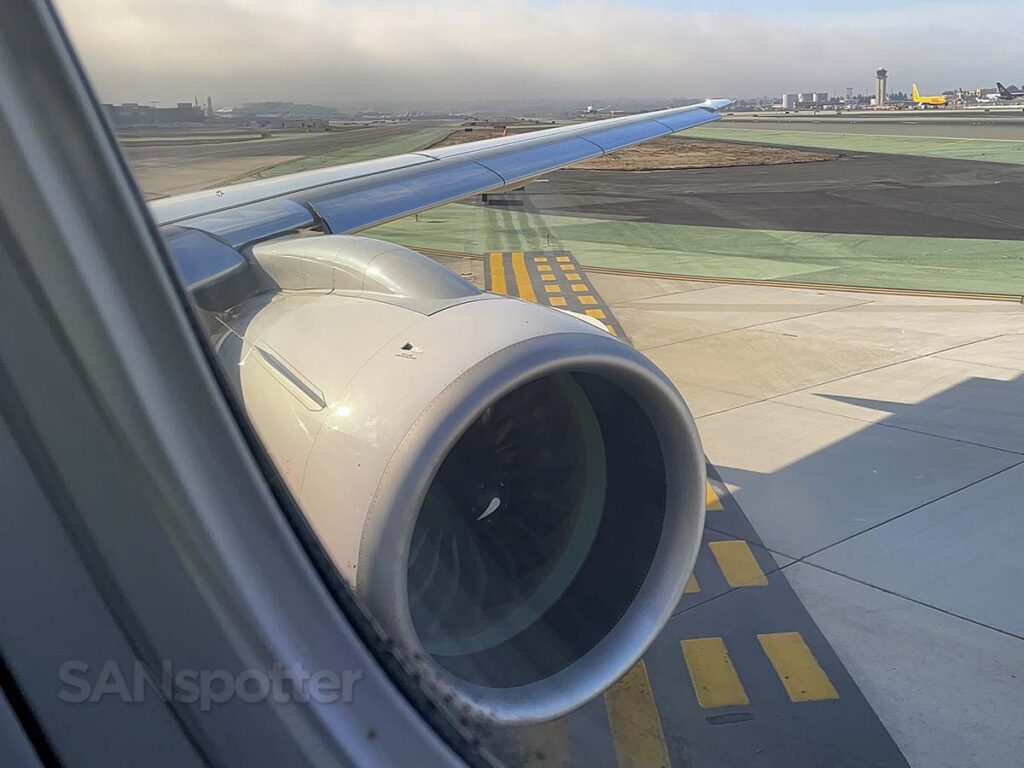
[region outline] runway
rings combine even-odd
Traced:
[[[753,229],[857,234],[1024,240],[1024,218],[1018,201],[1024,198],[1024,169],[1003,164],[894,155],[859,154],[822,162],[772,166],[636,173],[632,172],[564,170],[550,175],[548,183],[529,186],[528,203],[537,213],[658,223]]]
[[[454,125],[454,121],[410,121],[401,123],[377,124],[310,133],[280,133],[265,139],[244,138],[237,141],[211,142],[200,137],[193,144],[152,142],[144,145],[126,143],[122,148],[145,195],[149,198],[185,193],[237,181],[250,175],[279,171],[292,172],[323,166],[406,152],[418,149],[444,135]]]
[[[828,117],[819,115],[800,117],[726,117],[721,123],[721,127],[730,129],[773,130],[848,133],[881,136],[891,135],[1000,140],[1021,140],[1024,135],[1024,110],[1010,113],[988,113],[953,117],[937,116],[933,113],[909,112],[874,117],[849,114]]]
[[[849,152],[866,152],[1024,165],[1024,121],[1016,117],[999,119],[966,118],[863,118],[849,119],[834,117],[826,119],[808,118],[750,120],[728,119],[691,130],[687,136],[790,147],[825,148]]]
[[[181,164],[191,163],[211,158],[265,157],[283,155],[316,155],[344,148],[364,145],[407,135],[430,126],[424,122],[404,122],[400,123],[359,126],[327,132],[305,133],[282,133],[266,139],[219,143],[199,142],[188,145],[175,144],[167,146],[154,145],[136,146],[129,143],[121,147],[133,166],[157,162]]]

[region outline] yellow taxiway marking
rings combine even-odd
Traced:
[[[567,302],[565,297],[556,296],[552,296],[549,300],[551,306],[558,307],[562,307],[566,306]]]
[[[732,663],[723,640],[717,637],[684,640],[680,643],[690,678],[700,707],[705,709],[729,706],[748,705],[749,700]]]
[[[570,258],[567,256],[558,256],[557,258],[556,256],[556,261],[562,263],[566,263],[570,262]]]
[[[536,263],[545,263],[549,260],[548,259],[547,257],[533,257],[533,261]]]
[[[699,585],[695,577],[691,574],[688,580],[684,589],[685,594],[699,593],[700,589]]]
[[[780,633],[758,634],[758,639],[764,651],[771,662],[791,701],[798,702],[819,701],[839,698],[838,693],[798,631]]]
[[[578,297],[581,304],[588,305],[594,305],[597,303],[595,297],[590,295],[583,295]]]
[[[586,314],[591,317],[602,320],[606,318],[604,311],[600,309],[590,309],[586,310]]]
[[[512,257],[512,264],[518,290],[519,297],[525,300],[537,303],[537,297],[532,286],[525,261],[523,252],[513,252]]]
[[[723,511],[723,506],[717,494],[710,484],[710,483],[707,484],[706,499],[706,507],[707,511]]]
[[[502,294],[507,294],[507,285],[505,276],[503,254],[498,252],[492,252],[490,255],[491,287],[491,292]]]
[[[544,288],[546,293],[561,293],[561,287],[557,285],[545,285]]]
[[[551,270],[551,266],[549,265],[538,265],[536,269],[540,272],[550,272]]]
[[[556,280],[556,275],[550,274],[545,273],[540,275],[542,281],[552,281]]]
[[[520,742],[520,765],[524,768],[570,768],[570,744],[568,726],[565,717],[557,720],[531,726],[524,732]]]
[[[617,334],[614,328],[610,324],[606,324],[605,327],[608,332],[612,335],[617,337]]]
[[[582,279],[580,274],[572,272],[567,272],[565,275],[566,279],[570,281],[579,281]]]
[[[605,694],[605,704],[619,768],[670,768],[669,758],[659,715],[653,696],[647,671],[642,659]]]
[[[739,540],[709,542],[708,546],[717,560],[718,564],[730,587],[766,586],[768,581],[746,541]]]
[[[588,286],[584,284],[575,284],[571,286],[571,287],[574,292],[585,292],[590,290]]]
[[[577,268],[570,264],[564,263],[560,265],[561,270],[567,272],[573,271]]]

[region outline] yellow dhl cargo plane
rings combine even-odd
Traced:
[[[943,95],[927,96],[920,95],[916,83],[912,85],[912,98],[915,103],[925,106],[945,106],[947,103],[947,97]]]

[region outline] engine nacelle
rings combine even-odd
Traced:
[[[697,555],[704,518],[705,472],[703,453],[692,417],[672,383],[642,354],[575,315],[485,293],[418,253],[367,238],[326,236],[277,241],[254,248],[254,260],[282,290],[247,300],[225,315],[217,345],[257,431],[335,566],[386,632],[409,654],[431,667],[431,677],[455,697],[461,709],[494,723],[521,724],[561,716],[601,693],[637,661],[674,611]]]

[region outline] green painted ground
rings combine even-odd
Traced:
[[[766,279],[856,286],[1016,294],[1024,294],[1024,243],[1000,240],[936,238],[771,231],[602,220],[536,214],[513,210],[454,204],[420,215],[420,222],[411,217],[368,230],[364,234],[409,245],[472,253],[496,250],[570,249],[581,264],[704,276]]]
[[[924,137],[851,133],[818,132],[801,130],[774,130],[755,128],[742,128],[721,124],[689,129],[683,137],[694,137],[746,141],[787,146],[801,146],[855,152],[870,152],[950,158],[1016,164],[1024,164],[1024,141],[964,138]]]
[[[272,167],[245,179],[246,181],[261,178],[268,178],[303,171],[373,159],[411,152],[437,141],[452,131],[451,126],[435,126],[399,136],[340,149],[320,155],[307,156]],[[286,150],[281,154],[287,154]]]

